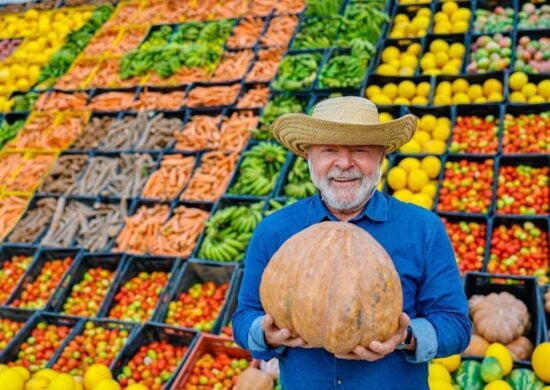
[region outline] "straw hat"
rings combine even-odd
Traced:
[[[395,120],[383,123],[379,123],[377,108],[369,99],[353,96],[347,96],[326,99],[320,102],[315,106],[311,116],[295,113],[282,115],[272,123],[272,132],[275,138],[293,153],[305,157],[308,146],[313,145],[384,145],[387,153],[393,151],[410,140],[416,128],[417,122],[417,116],[408,114]]]

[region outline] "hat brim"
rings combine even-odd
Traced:
[[[379,145],[384,146],[387,153],[394,151],[410,140],[417,127],[417,117],[411,114],[407,114],[397,119],[379,124],[349,124],[324,120],[301,114],[292,113],[282,115],[274,121],[271,128],[274,137],[288,149],[299,156],[306,157],[307,148],[312,145]]]

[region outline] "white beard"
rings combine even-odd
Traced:
[[[336,210],[349,210],[357,208],[367,202],[374,192],[381,178],[381,170],[379,164],[370,176],[364,176],[359,170],[343,171],[337,168],[332,169],[326,176],[322,177],[313,171],[311,163],[308,158],[308,164],[311,178],[314,184],[319,190],[323,198],[329,206]],[[360,182],[353,188],[334,188],[331,184],[332,178],[353,179],[360,179]]]

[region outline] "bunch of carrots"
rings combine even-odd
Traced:
[[[84,88],[88,86],[87,81],[91,74],[93,74],[98,66],[99,65],[97,61],[92,59],[82,59],[76,61],[71,67],[67,73],[57,80],[55,87],[62,89],[73,89]]]
[[[185,156],[178,154],[164,156],[161,162],[160,168],[151,175],[144,188],[142,195],[143,198],[148,198],[166,200],[174,199],[179,192],[184,188],[192,174],[195,166],[196,158],[193,156]]]
[[[132,108],[136,110],[179,110],[185,103],[185,91],[175,91],[167,93],[159,92],[152,92],[145,88],[143,92],[140,93],[138,99],[132,104]]]
[[[5,197],[0,197],[0,239],[4,238],[15,224],[23,213],[28,203],[28,199],[20,197],[14,196],[9,196]]]
[[[254,54],[252,50],[243,50],[236,52],[227,52],[223,55],[222,59],[211,80],[215,82],[227,82],[239,80],[243,78],[248,70],[254,57]]]
[[[264,26],[264,19],[257,17],[255,18],[244,18],[240,20],[238,25],[234,28],[233,33],[227,40],[226,43],[227,47],[231,49],[241,49],[252,48],[257,43]]]
[[[270,94],[268,86],[256,85],[245,93],[239,100],[237,104],[237,108],[263,108],[267,104]]]
[[[259,51],[257,60],[252,69],[248,74],[246,78],[246,82],[270,82],[275,76],[276,72],[285,52],[285,48],[278,47],[276,48],[272,48]]]
[[[187,123],[182,131],[174,134],[176,140],[175,149],[178,150],[183,150],[196,151],[211,148],[217,143],[219,143],[220,134],[218,128],[221,119],[221,115],[210,116],[212,115],[193,115]]]
[[[209,107],[224,106],[233,104],[236,100],[240,91],[240,84],[237,83],[230,86],[197,87],[194,88],[189,92],[188,97],[187,106],[192,107]]]
[[[5,181],[4,180],[5,189],[8,191],[23,192],[29,192],[33,190],[46,175],[50,167],[54,162],[56,158],[56,155],[50,154],[38,154],[29,158],[25,158],[21,161],[17,173],[13,176]]]
[[[297,16],[289,15],[285,15],[283,16],[277,16],[272,19],[266,32],[260,39],[260,44],[267,47],[278,46],[287,47],[294,33],[299,21]]]

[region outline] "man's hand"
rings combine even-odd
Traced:
[[[337,358],[353,360],[360,360],[375,361],[384,357],[388,354],[394,351],[397,345],[405,341],[407,333],[407,328],[410,323],[410,319],[406,313],[401,313],[399,320],[399,327],[396,332],[392,335],[384,342],[374,341],[369,344],[368,349],[362,346],[358,346],[351,352],[347,354],[335,354]]]
[[[283,345],[290,347],[302,347],[307,348],[308,346],[304,340],[300,337],[291,338],[291,333],[289,329],[285,328],[280,329],[274,325],[274,321],[272,315],[266,314],[262,320],[261,326],[264,331],[264,335],[265,339],[267,345],[273,348]]]

